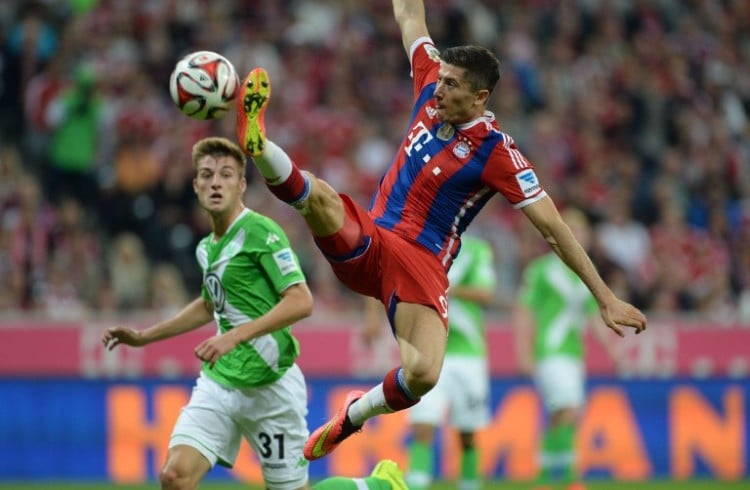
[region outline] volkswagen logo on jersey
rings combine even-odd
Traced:
[[[538,180],[533,170],[534,169],[527,169],[515,175],[517,181],[525,197],[529,197],[533,195],[539,191],[540,185]]]
[[[218,275],[214,273],[208,273],[204,279],[204,283],[211,298],[214,305],[214,309],[217,313],[221,313],[224,311],[226,298],[226,294],[220,279]]]

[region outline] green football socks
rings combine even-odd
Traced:
[[[458,490],[479,490],[480,486],[479,469],[479,463],[478,452],[475,446],[471,448],[464,449],[461,462],[461,471],[458,486]]]
[[[575,455],[575,426],[572,424],[565,424],[559,426],[550,428],[545,431],[542,441],[542,452],[540,473],[537,482],[540,483],[549,483],[555,474],[559,474],[565,482],[570,482],[576,480]]]
[[[356,478],[334,477],[328,478],[319,482],[311,487],[315,490],[355,490],[362,489],[362,483],[370,490],[391,490],[391,486],[390,483],[382,479],[370,476],[365,478]]]
[[[433,454],[430,446],[415,441],[410,444],[409,449],[409,469],[407,475],[407,482],[411,490],[424,490],[430,485],[434,469]]]

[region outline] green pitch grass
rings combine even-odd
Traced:
[[[747,490],[750,486],[750,480],[734,482],[719,482],[704,480],[706,481],[670,481],[648,482],[620,482],[596,481],[587,483],[587,490],[710,490]],[[92,484],[88,483],[33,483],[16,482],[12,483],[0,483],[0,490],[153,490],[159,488],[158,482],[150,484],[125,486],[105,483]],[[261,487],[247,485],[236,483],[206,483],[200,486],[201,490],[262,490]],[[527,483],[505,482],[485,482],[483,490],[528,490],[533,486]],[[429,490],[455,490],[455,485],[450,483],[437,483]],[[553,490],[564,490],[563,486],[557,486]]]

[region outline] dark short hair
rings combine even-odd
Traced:
[[[244,175],[246,164],[246,158],[238,145],[226,138],[220,137],[208,137],[202,139],[195,143],[192,149],[192,159],[194,167],[197,170],[198,161],[206,155],[221,156],[230,156],[236,160],[240,171],[240,175]]]
[[[441,54],[441,58],[443,62],[466,69],[466,78],[471,85],[473,90],[480,90],[487,89],[491,94],[500,77],[499,61],[495,55],[488,49],[481,46],[469,45],[446,48]]]

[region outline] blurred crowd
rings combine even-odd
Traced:
[[[177,308],[198,291],[201,277],[193,256],[196,243],[210,228],[192,193],[191,145],[203,135],[234,136],[234,114],[214,122],[194,121],[178,112],[169,97],[168,79],[175,62],[190,51],[214,50],[230,59],[241,76],[257,64],[267,68],[273,81],[273,99],[266,117],[270,136],[299,163],[366,205],[383,170],[390,163],[406,127],[411,107],[410,70],[388,0],[14,0],[0,2],[0,311],[32,311],[70,318],[102,313]],[[648,311],[700,314],[717,321],[750,321],[750,0],[526,0],[426,0],[430,31],[439,48],[471,43],[490,47],[501,58],[501,78],[490,105],[504,131],[511,134],[537,170],[542,183],[561,207],[579,206],[593,222],[596,239],[591,253],[606,280],[622,295]],[[506,308],[517,288],[521,267],[548,248],[518,213],[498,196],[470,230],[493,240],[502,287],[495,308]],[[286,228],[307,272],[319,308],[357,308],[357,300],[337,284],[296,214],[271,198],[250,166],[247,205],[275,218]]]

